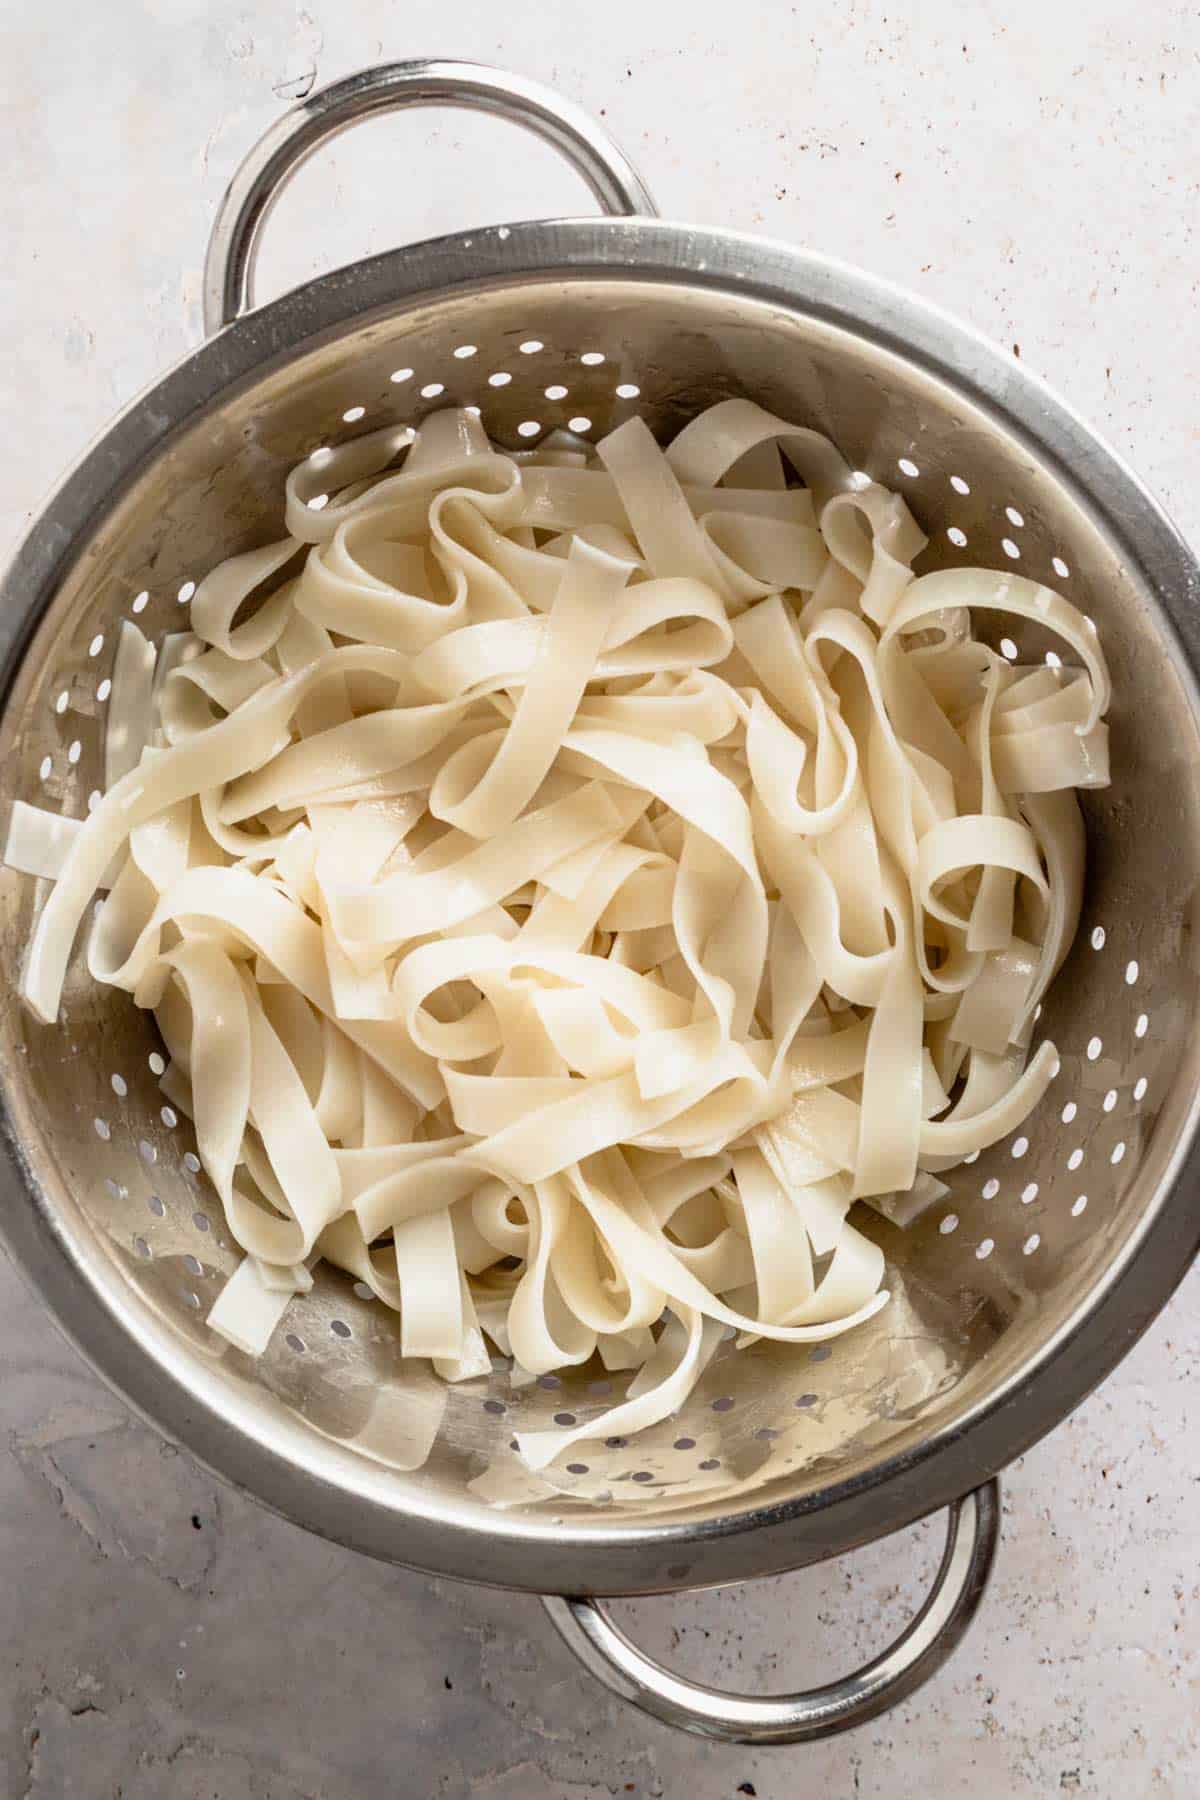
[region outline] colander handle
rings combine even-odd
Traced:
[[[585,180],[604,212],[614,215],[655,215],[657,210],[649,192],[621,150],[587,113],[536,82],[483,65],[451,60],[413,60],[367,68],[310,94],[273,124],[251,150],[234,175],[216,216],[206,256],[203,305],[205,330],[209,336],[252,308],[254,269],[262,227],[289,179],[320,146],[369,116],[419,106],[455,107],[491,113],[518,124],[552,145]]]
[[[861,1670],[821,1688],[787,1695],[761,1697],[715,1691],[674,1674],[636,1647],[595,1599],[546,1596],[543,1601],[561,1636],[588,1669],[614,1693],[665,1723],[708,1738],[747,1745],[784,1744],[818,1740],[865,1723],[907,1697],[939,1668],[962,1638],[982,1599],[996,1550],[1001,1509],[999,1483],[993,1478],[949,1507],[946,1548],[931,1591],[922,1608],[896,1642]]]

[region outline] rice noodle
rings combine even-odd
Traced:
[[[624,1400],[586,1426],[518,1435],[522,1455],[540,1469],[583,1438],[642,1430],[683,1405],[723,1334],[806,1343],[853,1330],[886,1303],[884,1255],[849,1215],[857,1198],[905,1226],[947,1190],[932,1174],[998,1140],[1037,1104],[1058,1063],[1051,1043],[1028,1056],[1033,1017],[1078,923],[1085,846],[1073,787],[1107,781],[1109,678],[1095,629],[1062,597],[1028,579],[976,568],[912,576],[924,538],[902,499],[853,475],[833,444],[744,400],[727,400],[694,419],[664,453],[636,418],[592,448],[572,439],[509,455],[492,447],[474,415],[448,412],[318,452],[288,478],[283,539],[227,560],[202,582],[191,604],[191,631],[155,652],[131,625],[118,640],[104,798],[82,823],[15,807],[6,860],[55,882],[32,932],[22,992],[41,1019],[54,1019],[76,932],[106,882],[87,951],[91,974],[154,1009],[172,1058],[162,1086],[194,1120],[200,1155],[246,1258],[210,1313],[211,1326],[248,1355],[260,1354],[320,1257],[345,1270],[399,1315],[399,1349],[457,1381],[488,1372],[487,1338],[530,1377],[589,1360],[635,1371]],[[972,636],[972,618],[998,610],[1058,633],[1078,669],[1011,668]]]

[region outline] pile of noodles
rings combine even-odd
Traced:
[[[1015,575],[969,568],[912,577],[924,537],[900,498],[852,473],[829,441],[736,399],[704,412],[664,451],[636,418],[593,446],[554,432],[535,451],[496,450],[472,413],[447,412],[314,453],[288,478],[283,539],[227,560],[200,583],[190,629],[155,648],[125,621],[114,666],[105,793],[85,822],[16,808],[7,860],[53,881],[38,915],[22,985],[37,1015],[53,1020],[77,929],[104,887],[86,951],[91,974],[154,1011],[170,1057],[162,1089],[194,1122],[198,1152],[245,1259],[212,1308],[211,1326],[258,1354],[322,1257],[367,1285],[399,1318],[399,1348],[456,1382],[489,1372],[491,1344],[531,1376],[587,1361],[633,1372],[625,1397],[597,1422],[518,1439],[527,1462],[541,1468],[580,1438],[633,1433],[679,1408],[726,1330],[792,1343],[837,1337],[885,1305],[883,1253],[847,1215],[861,1198],[903,1225],[945,1191],[936,1174],[1009,1134],[1037,1103],[1057,1068],[1052,1044],[1030,1051],[1035,1017],[1078,923],[1085,845],[1074,788],[1107,782],[1108,672],[1092,625],[1056,592]],[[1070,661],[1016,666],[974,635],[999,611],[1055,632]]]

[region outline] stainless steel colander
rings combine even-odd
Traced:
[[[1200,847],[1198,567],[1160,510],[1114,455],[1022,366],[935,310],[862,274],[778,243],[658,222],[642,185],[603,133],[543,89],[469,65],[424,63],[374,69],[310,97],[269,132],[234,180],[209,247],[207,341],[121,416],[54,494],[5,575],[0,623],[0,794],[82,816],[101,776],[106,697],[118,622],[131,613],[151,635],[178,629],[191,584],[221,558],[278,534],[284,473],[315,446],[451,404],[477,405],[492,436],[517,447],[554,424],[597,437],[636,410],[664,438],[711,401],[739,393],[828,434],[855,464],[904,494],[931,538],[922,566],[991,563],[1054,583],[1095,620],[1113,666],[1113,787],[1085,798],[1090,854],[1084,923],[1040,1023],[1062,1050],[1061,1074],[1021,1133],[948,1176],[953,1193],[906,1234],[878,1222],[895,1299],[870,1325],[829,1347],[723,1349],[679,1416],[632,1441],[594,1441],[550,1481],[528,1475],[510,1446],[514,1429],[598,1416],[614,1402],[599,1368],[513,1389],[507,1368],[452,1390],[400,1356],[394,1320],[331,1270],[294,1306],[266,1356],[254,1363],[211,1336],[203,1317],[237,1256],[185,1124],[163,1102],[154,1023],[118,992],[92,987],[77,956],[58,1027],[36,1024],[13,996],[37,895],[26,878],[0,874],[0,1076],[6,1180],[0,1224],[11,1253],[81,1350],[138,1408],[216,1471],[298,1522],[371,1554],[446,1574],[575,1597],[550,1603],[562,1631],[605,1681],[658,1716],[716,1736],[780,1742],[857,1724],[917,1685],[956,1641],[982,1594],[997,1530],[996,1471],[1054,1425],[1117,1361],[1166,1300],[1200,1242],[1194,1197],[1197,1067],[1195,909]],[[254,310],[250,285],[257,232],[278,189],[311,149],[368,112],[429,102],[491,108],[558,145],[614,217],[486,228],[363,261]],[[846,1550],[949,1504],[948,1552],[926,1611],[877,1664],[818,1693],[769,1699],[708,1694],[651,1663],[616,1631],[594,1597],[704,1585],[777,1572]],[[1050,649],[1013,622],[1023,660]]]

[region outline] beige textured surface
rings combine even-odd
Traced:
[[[0,382],[9,421],[0,452],[0,536],[18,531],[48,484],[112,411],[196,339],[203,238],[227,174],[286,98],[382,55],[447,54],[500,62],[554,83],[599,114],[640,164],[665,213],[800,239],[913,286],[1015,347],[1125,451],[1191,534],[1198,536],[1195,115],[1200,76],[1200,23],[1191,7],[1096,0],[846,5],[837,9],[616,0],[603,7],[310,0],[305,9],[262,0],[116,0],[89,10],[6,1],[0,23],[8,166],[1,202]],[[16,1796],[287,1800],[480,1795],[485,1800],[597,1800],[612,1793],[722,1800],[750,1787],[760,1796],[1191,1795],[1200,1790],[1200,1464],[1192,1383],[1200,1356],[1196,1274],[1118,1374],[1064,1428],[1009,1472],[1002,1560],[981,1620],[950,1668],[888,1719],[827,1747],[755,1753],[702,1747],[623,1710],[570,1663],[535,1603],[380,1569],[285,1526],[203,1476],[109,1398],[0,1265],[0,1792]],[[306,170],[277,213],[263,267],[272,289],[387,243],[481,222],[582,209],[579,185],[543,150],[484,120],[429,116],[376,124]],[[930,1575],[940,1533],[936,1522],[830,1568],[747,1590],[629,1607],[638,1639],[687,1670],[747,1689],[828,1678],[884,1643]]]

